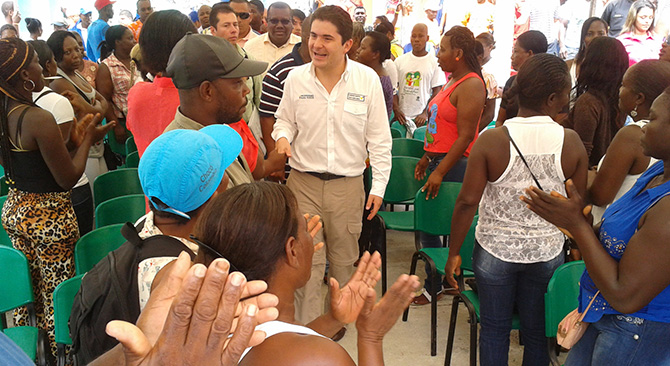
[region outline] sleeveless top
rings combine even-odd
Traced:
[[[484,86],[486,85],[476,73],[471,72],[449,86],[445,86],[432,100],[429,106],[427,128],[424,141],[424,150],[429,152],[438,153],[448,153],[454,143],[458,137],[457,122],[457,109],[452,104],[449,99],[456,87],[469,78],[475,77],[481,81]],[[473,140],[468,146],[463,156],[468,157],[472,147],[478,136],[476,133]]]
[[[311,335],[326,338],[326,337],[307,327],[299,325],[293,324],[288,323],[280,321],[271,321],[259,325],[254,329],[264,331],[266,334],[265,340],[266,339],[277,334],[284,333],[295,333],[307,335]],[[241,361],[253,347],[246,348],[241,357],[240,360]]]
[[[661,199],[670,194],[670,181],[659,186],[641,191],[646,187],[650,180],[664,172],[663,161],[656,163],[643,174],[626,194],[618,200],[610,205],[603,216],[599,237],[600,242],[611,257],[618,261],[622,258],[631,237],[635,234],[640,220],[644,213]],[[670,285],[662,291],[647,305],[637,312],[626,315],[659,322],[670,323]],[[604,314],[621,314],[612,308],[600,292],[594,301],[592,306],[585,316],[584,321],[589,322],[597,322]],[[598,290],[586,269],[580,280],[579,309],[582,313]]]
[[[496,181],[487,183],[479,205],[479,219],[475,234],[477,240],[481,247],[495,257],[503,261],[515,263],[532,263],[548,261],[561,254],[564,242],[564,236],[556,227],[529,210],[519,197],[524,194],[523,190],[535,184],[529,171],[510,142],[509,144],[510,158],[506,169]],[[565,195],[564,181],[565,177],[562,169],[561,160],[564,137],[564,128],[547,116],[536,116],[527,118],[517,117],[505,121],[505,125],[546,193],[554,190]]]
[[[21,113],[18,120],[16,133],[13,141],[10,137],[10,142],[12,146],[10,152],[10,158],[12,166],[14,183],[11,187],[25,192],[36,193],[64,192],[68,190],[64,190],[56,181],[45,161],[40,150],[24,150],[21,144],[21,134],[23,119],[29,107],[25,107]],[[15,109],[8,113],[8,115],[12,113]]]
[[[58,68],[57,74],[72,84],[82,97],[90,103],[95,99],[96,94],[96,90],[91,85],[91,91],[86,92],[79,87],[65,72]],[[90,85],[88,81],[75,70],[75,74],[82,80]]]
[[[620,188],[616,194],[612,202],[613,202],[621,198],[624,194],[630,190],[638,179],[644,172],[637,174],[630,174],[626,175],[622,184]],[[604,207],[593,205],[592,212],[594,223],[599,223],[606,209],[609,205]],[[640,121],[630,123],[631,125],[635,125],[641,128],[649,122],[648,120],[638,120]],[[648,165],[645,171],[659,160],[651,157]],[[605,157],[605,156],[602,157],[598,165],[599,170],[601,166]]]

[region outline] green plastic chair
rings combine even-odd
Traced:
[[[423,141],[421,142],[425,141],[425,137],[427,126],[422,126],[420,127],[419,127],[414,131],[413,136],[412,138],[418,140]]]
[[[392,156],[407,156],[411,157],[422,158],[424,154],[424,149],[423,142],[414,139],[402,138],[397,138],[392,140]]]
[[[552,365],[560,365],[557,357],[560,349],[557,344],[556,336],[559,323],[564,317],[578,306],[579,284],[582,275],[585,269],[585,265],[583,261],[572,261],[564,264],[557,268],[549,282],[545,296],[545,333],[548,340],[548,351]]]
[[[125,146],[126,155],[128,155],[133,152],[138,151],[137,147],[134,140],[134,136],[131,135],[126,141]]]
[[[451,233],[451,221],[456,199],[463,183],[453,182],[443,182],[440,187],[440,191],[436,198],[426,200],[426,192],[417,191],[414,206],[415,252],[412,258],[410,274],[415,274],[418,259],[425,261],[430,269],[429,274],[433,279],[434,287],[428,290],[432,299],[437,299],[438,286],[441,282],[438,273],[444,275],[444,264],[448,255],[448,248],[422,248],[420,241],[420,232],[424,232],[432,235],[447,236]],[[436,345],[437,333],[437,301],[431,301],[431,356],[437,355]],[[403,313],[403,322],[408,320],[409,308]]]
[[[1,196],[5,196],[8,194],[9,190],[9,186],[7,182],[6,181],[5,175],[4,174],[1,178],[0,176],[0,194]]]
[[[24,254],[20,251],[10,247],[0,246],[0,283],[0,326],[0,330],[11,339],[34,361],[41,365],[46,365],[46,334],[37,328],[37,324],[32,286],[28,262]],[[29,326],[19,326],[7,328],[4,320],[6,313],[22,306],[28,308],[29,320]]]
[[[403,136],[402,132],[399,130],[395,128],[391,128],[391,133],[392,139],[402,138]]]
[[[103,258],[110,252],[120,247],[126,240],[121,233],[121,227],[125,224],[116,224],[114,225],[106,226],[92,231],[80,238],[75,247],[74,253],[76,274],[79,275],[84,274],[92,268]]]
[[[101,203],[110,199],[122,196],[134,194],[143,194],[143,192],[139,179],[137,168],[126,168],[124,169],[119,169],[107,172],[97,177],[94,182],[94,199],[96,208]]]
[[[101,203],[95,210],[96,229],[115,224],[122,224],[128,222],[134,222],[145,214],[146,214],[146,203],[144,195],[139,194],[137,195],[130,195],[114,198]]]
[[[0,246],[4,246],[13,247],[11,240],[8,235],[3,226],[1,224],[0,226]],[[6,194],[5,196],[0,197],[0,209],[1,209],[5,202],[7,198]]]
[[[403,138],[407,136],[407,127],[399,122],[398,121],[394,121],[391,125],[391,128],[394,128],[400,131],[402,135]]]
[[[66,362],[66,355],[65,353],[66,345],[71,345],[72,341],[70,336],[68,324],[75,296],[80,288],[83,275],[78,275],[59,284],[54,291],[53,295],[54,313],[55,339],[57,346],[57,366],[65,366]]]
[[[139,155],[137,151],[134,151],[127,155],[126,158],[125,167],[128,168],[138,168],[139,164]]]

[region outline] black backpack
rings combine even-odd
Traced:
[[[108,322],[114,320],[122,320],[135,323],[140,313],[138,283],[137,276],[139,262],[152,257],[178,256],[182,251],[186,251],[194,260],[195,254],[180,241],[170,236],[158,235],[143,240],[139,237],[137,229],[130,223],[126,223],[121,230],[122,234],[127,241],[116,250],[111,252],[90,270],[82,279],[81,287],[74,300],[69,324],[70,334],[73,342],[72,351],[78,364],[88,364],[118,344],[117,340],[107,335],[105,329]]]

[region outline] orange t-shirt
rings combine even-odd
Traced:
[[[247,124],[243,119],[239,121],[228,125],[232,128],[242,137],[243,143],[242,153],[248,164],[250,169],[252,172],[255,170],[257,163],[257,159],[259,148],[258,143],[252,133]]]

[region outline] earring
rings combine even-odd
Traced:
[[[23,82],[23,87],[26,91],[31,92],[35,89],[35,84],[32,80],[28,79]],[[26,82],[30,82],[30,88],[26,87]]]
[[[455,60],[458,61],[461,59],[458,57],[456,57]]]
[[[638,106],[636,105],[634,109],[630,112],[630,116],[634,118],[638,115],[638,112],[636,111]]]

